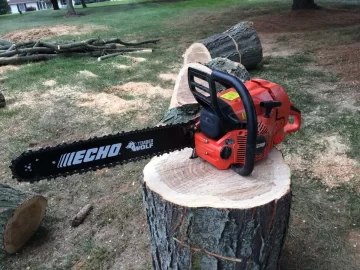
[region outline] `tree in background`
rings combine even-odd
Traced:
[[[69,16],[73,16],[78,14],[75,11],[72,0],[66,0],[67,8],[67,15]]]
[[[293,4],[292,8],[293,10],[306,9],[319,9],[319,6],[316,4],[315,4],[314,0],[293,0]]]
[[[8,4],[7,0],[0,0],[0,15],[7,14],[9,11],[10,13],[10,8]]]
[[[85,0],[81,0],[81,3],[83,7],[84,8],[88,7],[87,6],[85,2]]]
[[[58,1],[56,0],[51,0],[51,4],[52,4],[54,10],[60,10],[58,3]]]

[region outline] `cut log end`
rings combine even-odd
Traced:
[[[12,215],[9,219],[5,228],[3,236],[3,247],[6,252],[10,254],[17,252],[31,237],[35,233],[39,226],[45,214],[45,210],[47,205],[47,201],[44,197],[40,196],[35,196],[23,202],[19,207],[18,206],[15,210]]]
[[[251,176],[243,177],[230,170],[218,170],[211,165],[200,158],[194,159],[189,159],[191,155],[192,149],[184,150],[168,154],[152,159],[146,166],[144,170],[144,181],[147,187],[158,194],[166,200],[175,204],[187,207],[204,207],[245,209],[257,207],[279,199],[290,191],[290,168],[284,163],[282,155],[278,150],[274,149],[270,152],[268,157],[262,161],[258,162]]]

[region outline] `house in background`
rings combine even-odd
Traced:
[[[22,12],[26,12],[27,7],[28,8],[32,8],[34,10],[41,10],[51,8],[42,0],[8,0],[8,3],[11,9],[12,14],[19,13],[19,9]]]

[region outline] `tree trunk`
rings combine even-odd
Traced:
[[[314,3],[314,0],[293,0],[293,4],[292,8],[293,10],[308,9],[318,9],[319,7],[318,5]]]
[[[227,58],[233,61],[238,62],[245,66],[247,68],[253,68],[262,61],[263,54],[262,53],[262,48],[260,40],[255,30],[250,22],[243,22],[234,26],[223,33],[217,34],[208,38],[192,44],[186,51],[184,55],[184,64],[193,63],[199,63],[204,64],[208,63],[211,59],[219,57]]]
[[[290,179],[290,172],[288,167],[284,162],[281,153],[275,149],[270,152],[268,158],[258,163],[251,177],[242,177],[231,170],[223,171],[217,170],[199,158],[190,160],[191,148],[154,158],[144,168],[143,196],[151,238],[153,268],[157,270],[164,269],[182,270],[187,269],[237,269],[259,269],[274,270],[279,269],[279,262],[284,244],[288,226],[291,202]]]
[[[51,0],[52,6],[53,4],[53,9],[56,10],[60,10],[58,3],[58,1],[56,0]]]
[[[87,8],[87,4],[86,6],[85,0],[81,0],[81,3],[83,8]]]
[[[43,219],[45,213],[45,209],[47,205],[47,201],[44,197],[37,195],[23,193],[8,186],[0,184],[0,253],[9,253],[11,254],[16,252],[28,241],[38,228],[42,219]]]
[[[76,10],[74,9],[72,0],[66,0],[67,6],[67,15],[69,16],[73,16],[78,14],[74,11]]]
[[[241,269],[275,270],[279,268],[279,262],[285,239],[289,220],[291,200],[291,190],[290,171],[279,151],[274,148],[264,160],[258,162],[251,176],[243,177],[230,170],[218,170],[208,163],[199,158],[189,159],[193,150],[190,148],[153,158],[146,166],[143,173],[143,197],[151,239],[151,246],[153,266],[154,270],[167,269],[177,270],[188,269],[216,269],[220,270]],[[227,59],[218,58],[211,61],[206,67],[196,63],[186,65],[179,73],[169,109],[160,124],[174,124],[184,122],[198,117],[200,106],[194,102],[187,84],[187,71],[190,66],[207,73],[211,72],[209,67],[231,73],[244,81],[250,78],[244,67]]]

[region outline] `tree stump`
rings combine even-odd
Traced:
[[[16,252],[28,241],[38,228],[44,216],[47,204],[47,200],[43,197],[39,195],[29,194],[14,189],[6,185],[0,184],[0,253],[7,253],[11,254]]]
[[[261,43],[259,38],[251,22],[241,22],[224,32],[215,35],[192,44],[186,51],[184,55],[184,64],[193,63],[199,63],[204,64],[208,63],[211,59],[219,57],[227,58],[233,61],[238,62],[250,69],[255,67],[262,61],[263,55]]]
[[[189,159],[192,149],[186,149],[151,159],[144,170],[143,196],[146,208],[146,213],[151,236],[152,257],[154,269],[220,269],[278,269],[287,230],[291,205],[290,172],[289,168],[284,162],[281,153],[275,149],[270,152],[268,157],[257,164],[251,176],[247,177],[242,177],[231,170],[221,171],[199,158],[195,159]]]
[[[193,150],[188,148],[183,150],[153,158],[145,167],[143,175],[143,196],[150,233],[153,268],[178,270],[187,269],[238,269],[265,269],[269,270],[278,269],[280,257],[285,240],[289,219],[291,202],[290,171],[279,151],[273,148],[267,158],[257,163],[252,174],[245,178],[230,170],[218,170],[200,158],[189,159]],[[161,122],[166,124],[186,122],[197,117],[200,108],[192,96],[187,83],[187,69],[192,66],[205,72],[211,72],[210,68],[194,63],[186,65],[180,72],[174,90],[169,110],[165,114]],[[235,73],[244,81],[249,78],[245,72],[234,72],[243,70],[240,64],[235,68],[229,63],[224,65],[223,60],[215,61],[216,65],[207,65],[227,72]]]

